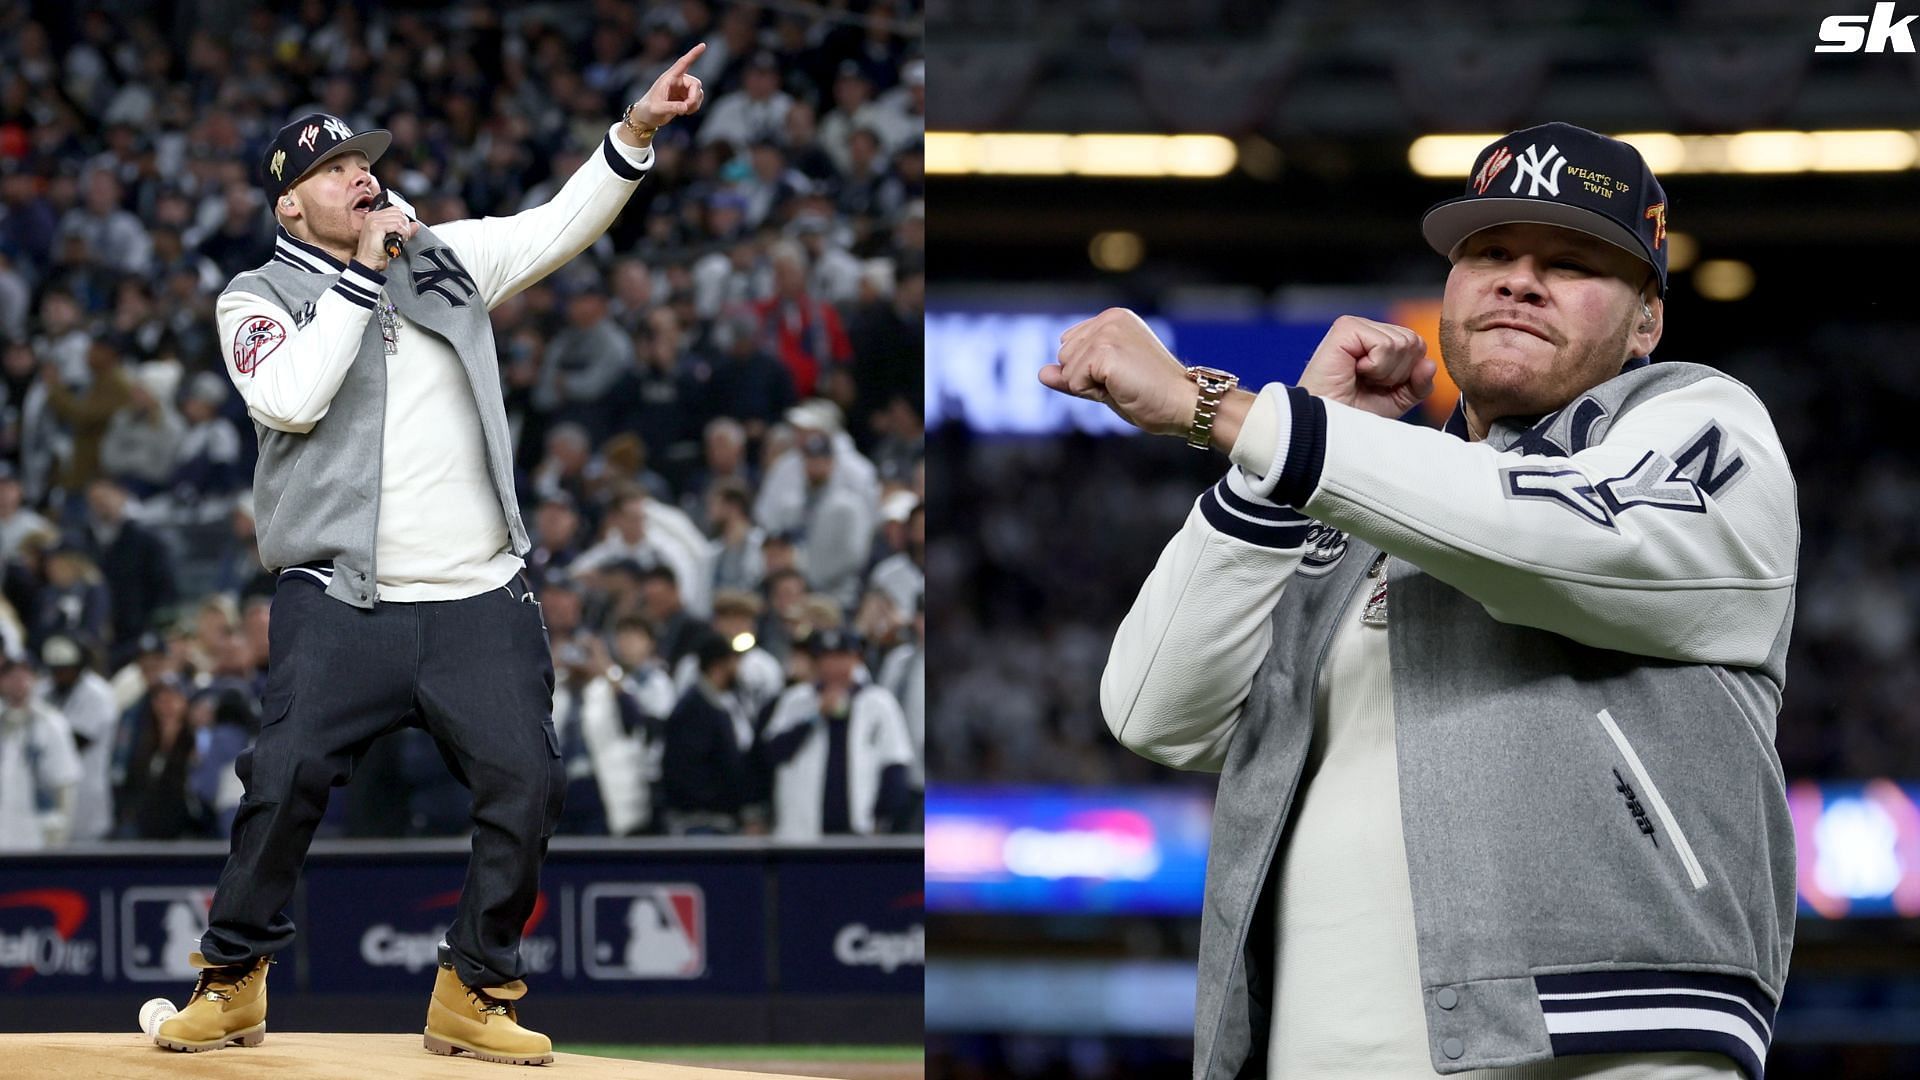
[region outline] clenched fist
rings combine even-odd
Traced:
[[[1314,395],[1388,418],[1398,418],[1432,393],[1437,364],[1427,357],[1426,343],[1413,329],[1348,315],[1337,318],[1310,359],[1297,385]]]
[[[1195,384],[1187,378],[1184,366],[1176,360],[1137,314],[1127,309],[1111,308],[1068,329],[1062,336],[1057,362],[1039,369],[1040,382],[1052,389],[1103,403],[1135,427],[1154,434],[1186,434],[1192,424],[1199,393]]]

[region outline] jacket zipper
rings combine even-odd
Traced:
[[[1597,717],[1615,744],[1667,832],[1683,864],[1693,888],[1697,891],[1706,887],[1707,879],[1703,869],[1672,813],[1667,803],[1623,733],[1608,711],[1600,710]]]

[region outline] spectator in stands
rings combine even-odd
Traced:
[[[688,657],[698,669],[664,725],[661,776],[665,831],[674,836],[729,834],[738,831],[747,785],[747,755],[754,737],[748,711],[734,690],[740,664],[740,652],[726,638],[714,633],[705,633]]]
[[[566,495],[576,508],[582,507],[588,494],[588,470],[591,463],[592,440],[586,427],[572,421],[556,425],[549,430],[546,437],[546,455],[532,475],[535,494],[543,500],[558,494]]]
[[[643,615],[635,614],[617,618],[614,628],[614,658],[622,670],[621,686],[648,722],[663,723],[672,710],[678,696],[671,676],[657,655],[655,635],[652,626]]]
[[[630,426],[645,443],[649,456],[656,461],[669,461],[693,435],[699,391],[688,359],[677,316],[671,307],[659,307],[648,315],[645,333],[637,348],[628,353],[632,361],[613,385],[608,398],[628,420]]]
[[[765,565],[762,550],[767,536],[752,522],[749,495],[746,487],[735,480],[726,480],[709,489],[706,513],[714,538],[712,542],[712,559],[715,589],[752,591],[758,588],[765,574]]]
[[[224,499],[246,482],[241,472],[242,444],[238,430],[221,412],[229,396],[228,381],[213,372],[199,372],[190,379],[180,408],[187,428],[181,438],[168,488],[176,511],[188,515],[198,508],[224,505]]]
[[[747,146],[762,138],[777,138],[782,134],[788,109],[792,107],[793,99],[780,88],[780,65],[773,53],[762,50],[748,58],[740,89],[722,95],[714,101],[698,131],[697,140],[702,144],[724,142],[737,147]]]
[[[128,402],[112,415],[100,445],[100,466],[103,473],[120,481],[131,495],[143,499],[164,491],[173,474],[177,454],[185,432],[183,421],[172,405],[166,386],[172,381],[164,372],[149,368],[140,375],[128,380]]]
[[[87,378],[85,391],[75,393],[51,363],[43,364],[42,373],[50,410],[71,432],[72,448],[57,477],[60,485],[72,500],[100,475],[100,454],[102,441],[114,415],[130,401],[131,385],[120,366],[118,354],[107,340],[100,339],[92,341],[86,353]]]
[[[640,490],[652,500],[668,501],[672,499],[673,486],[667,478],[650,468],[650,456],[646,442],[633,432],[625,431],[610,437],[602,446],[593,483],[595,495],[604,505],[620,492],[628,490]]]
[[[534,548],[525,559],[527,574],[537,590],[550,574],[565,571],[578,555],[581,523],[573,498],[563,491],[553,491],[541,499],[535,514]]]
[[[747,435],[757,438],[795,403],[794,374],[767,348],[768,342],[760,332],[759,317],[747,306],[729,310],[715,327],[720,349],[707,378],[701,410],[704,415],[733,418],[742,424]]]
[[[662,565],[648,569],[643,578],[644,614],[656,629],[660,656],[670,666],[677,665],[681,658],[691,651],[701,625],[685,608],[675,574],[669,567]]]
[[[146,271],[151,253],[150,239],[140,220],[122,207],[122,188],[118,178],[107,170],[94,170],[83,182],[85,193],[84,204],[71,210],[59,221],[57,241],[62,244],[74,243],[92,259],[123,273],[138,273]]]
[[[606,529],[602,540],[578,557],[569,568],[576,574],[595,571],[619,561],[630,561],[645,569],[661,566],[671,568],[677,580],[692,580],[699,574],[704,561],[704,552],[690,551],[667,529],[650,526],[649,516],[667,508],[651,500],[643,490],[627,489],[616,497],[608,512]]]
[[[567,301],[567,327],[554,336],[545,351],[541,380],[535,391],[534,402],[558,420],[580,425],[592,441],[604,436],[609,426],[603,404],[610,390],[628,369],[635,354],[634,342],[610,316],[608,302],[600,288],[586,288]]]
[[[825,213],[808,211],[794,216],[789,232],[801,243],[811,267],[806,285],[810,293],[835,305],[846,305],[859,299],[863,275],[861,262],[844,248],[835,236],[833,222]],[[854,347],[855,358],[859,355],[857,342]]]
[[[596,637],[586,634],[554,645],[555,686],[552,723],[569,784],[557,832],[576,835],[631,835],[650,823],[650,778],[645,768],[647,731],[635,725],[637,710],[609,675],[612,661]]]
[[[812,839],[824,835],[886,832],[909,812],[911,799],[907,776],[915,757],[899,705],[885,688],[860,681],[860,644],[841,630],[820,630],[811,636],[807,645],[815,663],[815,681],[793,686],[780,698],[762,736],[761,755],[774,771],[774,835],[784,839]]]
[[[911,493],[902,491],[890,496],[885,505],[889,508],[886,518],[890,525],[903,510],[901,541],[894,553],[879,561],[874,567],[868,579],[869,588],[881,590],[889,596],[897,611],[904,613],[914,611],[919,605],[925,582],[925,510]]]
[[[80,768],[71,823],[71,840],[90,843],[107,837],[113,826],[110,777],[111,758],[120,712],[108,682],[87,666],[87,657],[81,645],[69,637],[51,637],[42,649],[42,660],[48,671],[48,681],[42,689],[46,703],[61,713],[71,733]]]
[[[784,672],[780,661],[759,645],[754,633],[763,609],[763,603],[751,592],[729,591],[716,594],[709,627],[735,654],[735,662],[727,688],[738,701],[745,716],[755,719],[785,688]],[[680,660],[674,673],[675,689],[682,694],[692,688],[700,672],[698,656],[690,654]]]
[[[259,718],[252,703],[257,696],[240,690],[211,688],[196,694],[189,707],[189,722],[195,738],[195,752],[190,766],[188,786],[192,800],[205,810],[211,835],[228,838],[244,791],[234,771],[237,759],[257,733]]]
[[[82,768],[70,729],[60,713],[37,696],[33,671],[23,660],[10,655],[0,658],[0,852],[28,852],[64,846],[68,840]]]
[[[63,635],[83,640],[101,641],[107,639],[111,625],[111,600],[109,587],[92,558],[81,548],[68,544],[60,544],[47,551],[45,558],[45,584],[36,591],[36,613],[28,647],[38,650],[54,637]]]
[[[806,484],[805,510],[801,540],[801,564],[811,590],[830,596],[847,608],[857,600],[871,545],[870,514],[857,495],[846,487],[832,484],[836,456],[830,436],[811,431],[801,442]]]
[[[747,451],[748,434],[744,425],[732,415],[718,415],[707,422],[703,431],[701,464],[682,484],[682,508],[691,514],[698,512],[712,526],[712,519],[701,503],[716,484],[731,484],[745,493],[756,487],[757,475]]]
[[[900,705],[915,757],[908,781],[916,791],[924,792],[926,784],[925,749],[925,610],[923,594],[916,598],[911,625],[911,636],[888,652],[880,667],[878,682],[889,691]]]
[[[45,534],[58,531],[45,517],[23,505],[24,492],[16,470],[12,464],[0,460],[0,560],[10,561],[16,556],[24,539],[30,534],[38,533]]]
[[[164,679],[150,688],[138,711],[138,732],[121,787],[115,792],[116,836],[129,839],[171,839],[204,834],[208,823],[204,808],[188,789],[188,778],[197,739],[189,723],[189,702],[185,686],[175,679]]]
[[[774,279],[774,294],[755,305],[763,341],[768,342],[793,379],[795,390],[802,397],[812,396],[822,386],[829,369],[849,362],[853,356],[839,312],[830,304],[810,294],[807,287],[808,267],[804,248],[790,240],[775,244],[769,253]]]
[[[172,559],[163,541],[127,516],[127,491],[110,477],[93,481],[86,490],[87,516],[78,541],[97,561],[111,597],[112,610],[110,655],[117,664],[132,656],[134,645],[161,609],[173,603],[176,597]]]

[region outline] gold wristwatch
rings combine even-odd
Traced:
[[[1238,376],[1222,370],[1200,366],[1186,367],[1187,377],[1198,385],[1198,394],[1193,421],[1187,436],[1188,445],[1201,450],[1210,449],[1211,433],[1219,406],[1226,394],[1238,385]]]
[[[636,100],[628,104],[622,114],[622,123],[638,138],[650,140],[653,135],[658,132],[658,126],[638,124],[633,121],[631,114],[638,101]]]

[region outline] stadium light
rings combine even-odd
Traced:
[[[1211,135],[928,132],[926,138],[926,168],[929,173],[949,175],[1084,176],[1135,178],[1210,178],[1222,176],[1235,169],[1239,150],[1229,138]]]
[[[1901,171],[1920,167],[1920,132],[1882,129],[1817,131],[1755,131],[1707,135],[1679,135],[1661,132],[1622,133],[1616,137],[1637,147],[1656,174],[1773,174],[1815,172],[1847,173]],[[1423,136],[1409,145],[1408,162],[1417,175],[1433,178],[1467,177],[1480,150],[1500,137],[1497,133],[1484,134]]]

